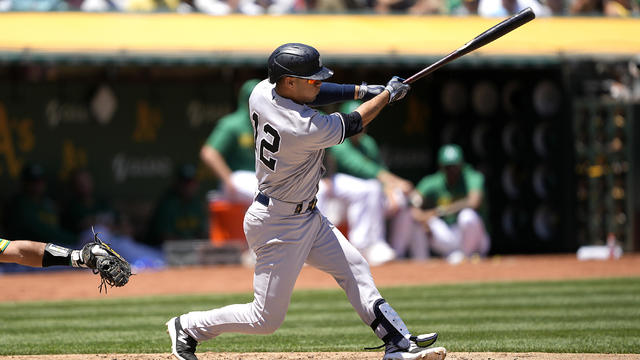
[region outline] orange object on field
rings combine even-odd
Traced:
[[[243,223],[244,215],[248,207],[245,203],[232,202],[225,200],[214,200],[209,202],[209,236],[212,243],[216,246],[221,246],[233,242],[238,242],[246,246],[245,236],[243,229]]]

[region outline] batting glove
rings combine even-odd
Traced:
[[[385,90],[385,86],[383,85],[369,85],[365,82],[361,82],[363,83],[359,86],[359,90],[357,95],[357,99],[361,99],[362,100],[367,101],[371,99]]]
[[[401,99],[406,95],[410,88],[409,85],[403,83],[404,79],[397,76],[395,76],[386,84],[385,90],[389,91],[390,95],[389,102],[390,103],[397,101]]]

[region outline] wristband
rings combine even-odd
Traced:
[[[48,243],[45,247],[42,259],[42,267],[57,266],[67,266],[72,265],[71,260],[71,256],[72,250],[50,243]]]
[[[366,95],[368,88],[367,90],[367,86],[366,82],[362,82],[362,83],[359,87],[358,91],[356,95],[356,99],[362,99]]]

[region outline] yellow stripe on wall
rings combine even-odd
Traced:
[[[0,17],[0,51],[25,51],[99,53],[120,51],[174,53],[178,55],[186,52],[226,54],[232,56],[245,54],[266,55],[279,45],[286,42],[303,42],[313,45],[325,55],[430,56],[447,54],[503,19],[496,18],[427,16],[327,15],[252,16],[235,15],[220,17],[197,14],[160,14],[22,13],[2,13]],[[568,55],[601,54],[632,55],[640,53],[640,20],[612,18],[538,18],[475,53],[490,55]]]

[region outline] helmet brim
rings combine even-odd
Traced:
[[[314,74],[310,76],[299,76],[300,78],[316,80],[325,80],[331,77],[334,73],[331,69],[328,68],[323,66],[319,71]]]

